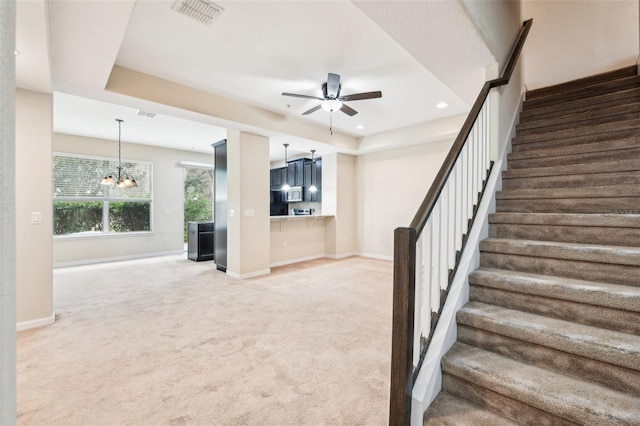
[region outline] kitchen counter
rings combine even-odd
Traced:
[[[294,219],[302,218],[300,219],[309,218],[317,218],[332,217],[333,215],[314,214],[312,215],[284,215],[270,216],[270,219]]]
[[[280,232],[285,232],[287,223],[293,221],[297,222],[301,222],[306,219],[307,223],[307,228],[312,228],[314,223],[319,220],[329,217],[334,217],[332,215],[313,214],[315,215],[288,215],[270,216],[272,223],[279,222],[280,228]]]

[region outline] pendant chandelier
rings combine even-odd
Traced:
[[[138,186],[135,180],[131,176],[122,174],[123,168],[121,162],[121,126],[124,120],[120,119],[116,119],[115,121],[118,122],[118,160],[117,173],[110,173],[101,180],[100,184],[105,185],[113,186],[114,185],[119,188],[123,188],[136,187]]]
[[[290,187],[288,183],[288,170],[287,153],[287,149],[289,145],[288,143],[283,144],[283,145],[285,149],[285,158],[284,162],[285,170],[285,181],[282,187],[282,191],[286,191],[285,192],[290,190]]]

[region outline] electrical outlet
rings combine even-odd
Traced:
[[[288,243],[289,242],[285,241],[284,240],[283,245],[285,248],[288,247]]]

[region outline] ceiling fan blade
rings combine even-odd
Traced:
[[[299,98],[308,99],[322,100],[325,99],[320,97],[314,96],[306,95],[289,93],[283,92],[282,95],[285,96],[295,97]]]
[[[332,73],[328,73],[327,82],[327,97],[332,98],[336,98],[339,96],[340,84],[340,76]]]
[[[308,115],[320,109],[321,107],[321,105],[318,105],[310,109],[303,113],[301,114],[304,115]]]
[[[350,116],[353,116],[357,114],[358,112],[352,108],[346,105],[347,104],[342,104],[341,108],[340,109],[341,111]]]
[[[337,98],[341,101],[350,101],[370,99],[376,98],[380,98],[383,96],[382,95],[381,91],[376,91],[372,92],[368,92],[362,93],[343,96]]]

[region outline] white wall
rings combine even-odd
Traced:
[[[534,18],[531,36],[524,51],[524,72],[527,89],[531,90],[636,64],[639,51],[639,11],[637,0],[601,1],[586,0],[572,1],[539,1],[530,0],[522,2],[522,19]]]
[[[359,156],[357,160],[358,228],[359,251],[368,256],[391,259],[393,255],[393,233],[395,228],[408,226],[427,192],[453,142],[453,139],[434,142]]]
[[[482,36],[488,48],[501,65],[505,65],[520,28],[520,1],[506,0],[478,1],[476,0],[461,0],[461,2]]]
[[[522,27],[521,10],[521,5],[520,1],[504,0],[496,0],[485,2],[474,0],[461,0],[467,12],[479,31],[492,54],[498,59],[498,63],[487,69],[487,81],[501,76],[508,61],[511,52]],[[514,112],[518,107],[523,89],[522,71],[523,55],[521,54],[518,64],[512,75],[509,85],[494,89],[492,95],[494,111],[498,117],[495,123],[495,142],[492,146],[491,158],[496,161],[513,126]],[[532,42],[532,33],[539,30],[538,23],[534,21],[532,29],[527,39],[525,46],[529,49]]]
[[[325,221],[328,219],[324,217],[300,217],[290,218],[282,217],[284,218],[271,219],[270,230],[271,230],[270,241],[270,255],[272,267],[307,260],[324,257],[326,253],[325,246]]]
[[[213,147],[211,155],[122,142],[122,159],[149,161],[153,162],[153,175],[152,232],[137,234],[117,234],[83,237],[55,237],[53,244],[53,260],[56,265],[61,265],[106,260],[126,259],[130,257],[182,251],[184,247],[183,239],[184,201],[184,169],[176,164],[182,160],[209,163],[213,162]],[[81,154],[117,158],[118,148],[117,141],[112,141],[55,133],[53,137],[54,152]],[[51,188],[44,199],[48,205],[46,211],[51,212]],[[51,155],[47,163],[51,165]],[[51,226],[48,230],[51,239]]]
[[[322,208],[323,214],[334,215],[327,218],[325,224],[325,249],[328,256],[334,258],[341,258],[358,253],[357,230],[356,226],[358,205],[356,195],[356,157],[346,154],[335,153],[323,155],[322,198]]]
[[[16,2],[0,2],[0,424],[14,424],[16,417],[16,259],[15,251],[16,247],[15,176],[16,165],[15,152],[16,147],[15,130],[16,125],[15,90],[15,57],[12,53],[15,47]]]
[[[47,323],[53,321],[52,292],[52,203],[52,95],[17,88],[16,99],[16,239],[17,294],[17,324],[39,322]],[[39,213],[41,218],[41,224],[31,224],[33,211]]]

